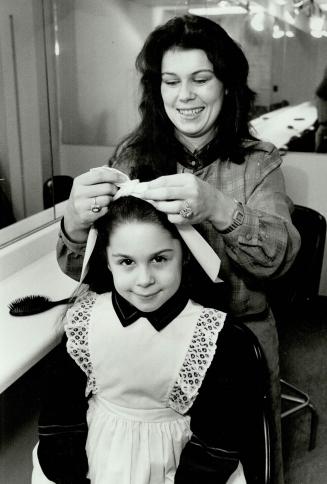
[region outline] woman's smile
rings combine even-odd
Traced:
[[[179,48],[172,48],[165,53],[162,60],[162,69],[161,93],[166,114],[175,127],[177,135],[182,135],[193,139],[198,139],[201,144],[209,141],[215,128],[224,98],[224,87],[222,83],[215,75],[212,64],[203,50],[199,49],[186,50]]]
[[[205,109],[204,107],[200,107],[198,108],[177,108],[177,110],[181,116],[186,118],[188,119],[192,119],[197,118],[200,113]]]

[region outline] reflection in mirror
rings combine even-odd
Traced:
[[[41,0],[26,1],[16,0],[6,0],[1,2],[0,11],[1,15],[0,46],[0,99],[1,111],[6,115],[1,117],[0,132],[1,145],[0,152],[0,197],[1,201],[0,222],[0,245],[5,243],[52,220],[54,216],[53,209],[44,211],[43,188],[44,182],[52,177],[52,154],[49,106],[52,102],[51,86],[48,82],[50,78],[48,44],[51,40],[46,37],[52,32],[46,10],[46,3]]]
[[[137,55],[148,32],[171,17],[191,11],[211,18],[218,22],[241,44],[250,63],[250,86],[257,94],[252,123],[257,135],[286,150],[313,151],[317,116],[315,90],[322,78],[326,63],[327,39],[325,13],[327,0],[301,1],[261,0],[246,2],[227,2],[184,0],[37,0],[6,0],[1,3],[1,46],[0,103],[7,117],[2,117],[0,127],[1,146],[0,167],[3,226],[13,222],[17,222],[0,231],[0,245],[14,237],[8,230],[17,227],[18,234],[29,230],[58,216],[50,206],[67,198],[73,178],[94,166],[106,163],[119,140],[135,126],[138,120],[138,82],[134,64]],[[53,175],[54,179],[46,184],[45,202],[43,194],[44,183]],[[232,8],[238,7],[238,15],[225,9]]]

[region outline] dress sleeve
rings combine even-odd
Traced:
[[[87,436],[87,423],[86,419],[87,403],[85,396],[86,376],[69,356],[66,350],[67,337],[64,335],[61,342],[48,357],[44,372],[41,391],[41,407],[38,425],[39,440],[38,451],[38,458],[42,471],[49,480],[56,483],[69,484],[86,484],[90,482],[87,478],[88,464],[85,448]]]
[[[258,364],[255,350],[245,342],[248,338],[247,334],[237,330],[229,319],[225,325],[219,336],[219,342],[213,359],[194,403],[189,412],[191,420],[192,439],[187,443],[182,452],[179,466],[177,470],[175,484],[181,484],[216,483],[221,484],[227,481],[226,476],[231,475],[236,468],[240,459],[243,466],[247,483],[263,482],[264,468],[264,456],[262,415],[267,387],[267,379],[264,365]]]
[[[228,234],[223,235],[227,255],[231,261],[250,274],[257,278],[262,279],[279,276],[286,272],[292,263],[300,247],[300,237],[298,232],[291,222],[292,203],[286,194],[283,174],[280,168],[281,160],[278,150],[270,145],[271,149],[263,150],[255,155],[248,164],[248,169],[245,174],[244,185],[245,196],[244,207],[245,215],[243,224]]]

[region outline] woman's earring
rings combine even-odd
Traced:
[[[228,95],[228,89],[226,87],[225,91],[225,95]]]

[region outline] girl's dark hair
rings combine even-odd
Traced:
[[[244,159],[244,149],[241,142],[245,139],[254,139],[249,130],[249,115],[255,93],[248,87],[247,82],[249,68],[247,60],[241,48],[227,33],[223,28],[216,23],[206,18],[192,15],[184,15],[170,20],[163,25],[156,28],[147,38],[141,51],[136,60],[136,66],[141,75],[141,83],[142,93],[139,108],[141,116],[141,121],[138,127],[120,143],[114,155],[115,159],[121,155],[128,159],[141,160],[143,164],[147,164],[151,166],[158,172],[169,174],[176,172],[176,161],[183,159],[183,148],[175,138],[173,125],[167,116],[164,107],[161,94],[161,66],[163,55],[171,48],[191,49],[202,49],[206,54],[213,67],[216,77],[222,82],[227,93],[225,97],[221,111],[216,122],[216,136],[213,142],[216,156],[225,161],[230,158],[235,162],[242,163]]]
[[[151,223],[159,225],[168,231],[172,236],[172,237],[180,240],[181,238],[175,225],[170,222],[169,221],[165,213],[159,211],[147,201],[131,196],[124,196],[109,205],[107,214],[96,221],[95,226],[98,231],[98,235],[99,239],[102,239],[106,247],[108,245],[108,241],[115,228],[123,224],[135,221],[145,223]]]
[[[99,293],[107,292],[113,289],[113,282],[111,274],[107,266],[106,249],[110,236],[116,228],[122,224],[137,221],[145,223],[153,223],[162,227],[168,231],[173,238],[180,240],[183,250],[184,258],[188,257],[188,250],[181,238],[175,225],[170,222],[165,214],[157,210],[149,203],[143,200],[131,196],[127,196],[110,203],[107,214],[96,221],[94,225],[98,232],[97,242],[89,262],[89,269],[85,282],[89,285],[89,289]]]

